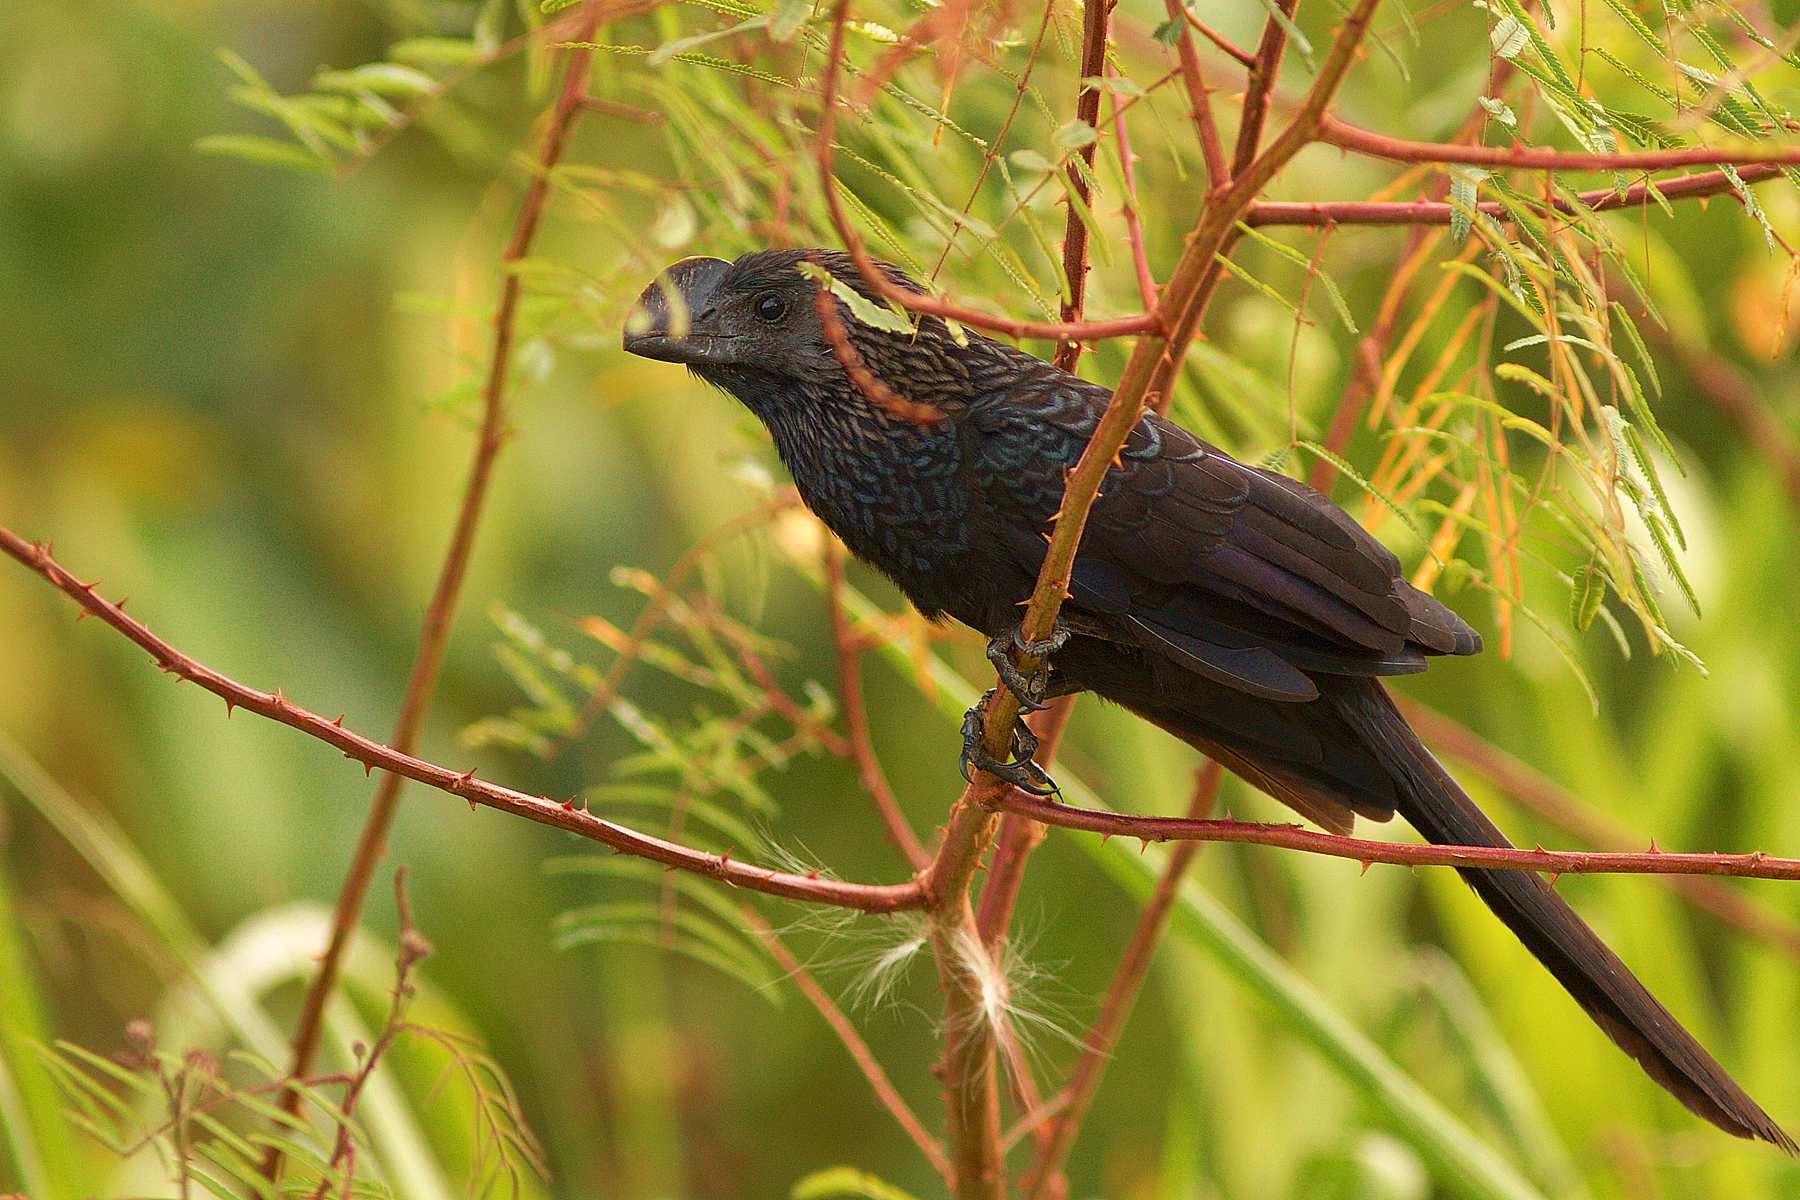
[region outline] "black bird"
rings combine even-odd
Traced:
[[[1396,557],[1321,494],[1285,476],[1244,465],[1154,414],[1137,425],[1094,503],[1079,551],[1045,695],[1089,690],[1159,725],[1332,832],[1350,833],[1355,815],[1386,822],[1397,812],[1433,844],[1503,847],[1511,844],[1424,747],[1397,711],[1379,677],[1424,671],[1428,655],[1477,653],[1480,637],[1454,613],[1404,580]],[[783,250],[677,262],[643,292],[623,340],[629,353],[680,364],[736,397],[764,422],[805,503],[860,557],[888,575],[928,618],[956,617],[1006,648],[1041,565],[1063,484],[1109,401],[1110,391],[1009,346],[922,316],[910,334],[877,327],[835,301],[835,317],[864,367],[901,398],[937,407],[942,419],[915,424],[870,399],[841,364],[816,303],[818,283],[801,267],[810,260],[876,304],[881,303],[845,254],[822,250]],[[1800,1151],[1537,873],[1467,868],[1463,878],[1628,1056],[1693,1112],[1732,1134]],[[898,286],[923,291],[897,268],[882,267]]]

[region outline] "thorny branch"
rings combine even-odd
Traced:
[[[550,172],[562,154],[571,127],[581,110],[591,49],[576,47],[569,49],[562,88],[549,115],[536,170],[530,178],[513,235],[501,258],[503,281],[483,395],[483,412],[474,456],[456,522],[422,626],[413,668],[392,741],[396,752],[410,755],[434,691],[495,463],[505,442],[507,382],[511,371],[514,324],[521,298],[522,276],[504,268],[528,255],[548,194]],[[334,907],[331,938],[307,991],[294,1036],[290,1075],[298,1078],[309,1072],[322,1029],[325,1005],[336,984],[338,972],[397,811],[405,774],[389,771],[379,785]],[[587,0],[575,24],[576,40],[589,42],[601,16],[602,0]],[[263,1175],[273,1183],[279,1172],[281,1150],[272,1145],[263,1162]],[[285,1111],[297,1114],[302,1099],[297,1089],[288,1088],[280,1104]]]
[[[915,910],[926,906],[928,896],[917,883],[894,885],[857,885],[810,875],[774,871],[695,850],[637,832],[595,816],[571,801],[559,803],[475,779],[473,772],[458,772],[393,750],[286,700],[279,691],[263,692],[244,686],[183,654],[96,592],[97,584],[83,584],[52,558],[49,551],[0,526],[0,550],[37,572],[94,615],[149,653],[163,670],[223,698],[229,710],[240,707],[292,727],[333,746],[368,769],[381,768],[465,799],[585,837],[624,852],[767,894],[872,912]]]
[[[1757,851],[1745,854],[1700,853],[1556,851],[1378,842],[1312,831],[1298,825],[1146,816],[1076,808],[1014,791],[993,802],[993,807],[1060,827],[1157,842],[1177,840],[1218,841],[1276,846],[1354,860],[1364,864],[1428,865],[1532,870],[1556,875],[1598,873],[1715,875],[1792,880],[1800,879],[1800,860],[1772,857]]]

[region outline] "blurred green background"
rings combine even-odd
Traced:
[[[473,75],[432,137],[414,129],[340,180],[194,153],[199,137],[276,129],[231,101],[227,47],[283,94],[304,90],[316,69],[377,61],[399,38],[468,32],[473,5],[373,0],[28,0],[0,8],[0,517],[199,661],[384,739],[400,706],[417,630],[465,477],[498,254],[515,218],[544,81],[517,56]],[[275,1020],[291,1022],[305,970],[373,786],[328,748],[181,686],[26,570],[0,568],[0,734],[4,735],[7,1080],[0,1105],[15,1134],[0,1162],[0,1190],[32,1188],[20,1145],[37,1140],[48,1196],[173,1194],[67,1127],[23,1037],[60,1038],[112,1055],[140,1016],[170,1037],[198,1008],[179,994],[185,954],[260,946]],[[473,1034],[503,1065],[546,1149],[555,1197],[779,1196],[816,1168],[853,1164],[924,1197],[940,1189],[812,1009],[789,987],[759,993],[695,961],[631,943],[553,950],[552,919],[608,885],[543,870],[573,839],[413,788],[389,848],[430,942],[418,1017]],[[1445,664],[1405,686],[1665,848],[1800,852],[1800,640],[1790,601],[1800,590],[1793,483],[1691,379],[1691,367],[1737,372],[1785,430],[1800,424],[1791,337],[1771,356],[1790,269],[1730,198],[1630,221],[1675,338],[1659,345],[1660,416],[1689,468],[1674,488],[1704,621],[1663,606],[1710,675],[1637,652],[1626,662],[1598,624],[1578,641],[1600,711],[1547,641],[1521,625],[1514,655]],[[762,499],[748,463],[780,470],[748,416],[672,367],[625,359],[615,346],[622,307],[662,262],[693,252],[732,255],[764,236],[617,179],[604,211],[559,193],[540,236],[545,303],[528,314],[511,423],[422,756],[554,797],[591,785],[637,743],[610,721],[554,762],[460,743],[462,729],[525,702],[494,654],[498,602],[601,666],[611,657],[575,630],[588,613],[628,627],[643,599],[610,579],[617,564],[663,573],[699,536]],[[1384,1050],[1551,1195],[1776,1197],[1800,1191],[1795,1165],[1699,1126],[1625,1061],[1451,876],[1221,846],[1201,855],[1198,879]],[[1201,938],[1172,934],[1070,1164],[1076,1197],[1421,1196],[1469,1191],[1430,1166],[1389,1111],[1342,1077]],[[1697,914],[1643,878],[1582,878],[1558,886],[1779,1121],[1800,1127],[1800,967],[1777,947]],[[1137,911],[1083,841],[1054,834],[1033,861],[1017,922],[1031,1005],[1049,1018],[1037,1061],[1067,1064]],[[1289,347],[1300,418],[1323,425],[1349,375],[1350,337],[1315,296],[1304,329],[1261,293],[1228,283],[1209,315],[1209,347],[1242,363],[1241,378],[1215,363],[1199,402],[1251,459],[1286,439]],[[1481,13],[1424,6],[1405,80],[1376,55],[1353,77],[1344,106],[1361,124],[1419,138],[1454,131],[1488,67]],[[773,840],[851,880],[905,878],[846,762],[807,755],[760,780],[781,806]],[[1185,805],[1192,756],[1138,722],[1084,703],[1061,761],[1113,805],[1160,813]],[[870,662],[874,737],[915,828],[931,831],[957,789],[954,729],[898,670]],[[825,601],[778,553],[722,552],[715,585],[736,611],[795,649],[779,676],[837,688]],[[933,972],[926,963],[857,1019],[916,1112],[939,1127]],[[1153,268],[1166,275],[1202,184],[1178,103],[1135,127]],[[407,1195],[460,1194],[471,1120],[419,1071],[402,1083],[435,1167],[386,1167]],[[870,918],[839,928],[790,905],[758,903],[837,993],[895,933]],[[600,111],[578,123],[568,163],[695,180],[655,127]],[[1370,321],[1407,234],[1343,230],[1328,259],[1358,321]],[[1277,183],[1276,198],[1360,198],[1393,172],[1314,149]],[[702,67],[667,64],[664,91],[602,55],[595,90],[648,108],[727,87]],[[132,847],[200,939],[187,947],[95,867]],[[378,1015],[398,925],[385,871],[370,901],[359,996]],[[599,40],[650,46],[725,23],[707,10],[669,7],[607,27]],[[991,136],[1013,92],[993,75],[972,77],[959,120]],[[945,282],[1010,310],[1029,308],[990,265],[951,262]],[[1471,789],[1522,844],[1572,841],[1471,778]],[[912,129],[920,169],[955,194],[975,159]],[[45,812],[105,813],[120,839],[84,856]],[[693,692],[641,669],[628,692],[646,712],[687,713]],[[1121,5],[1124,50],[1148,64],[1160,7]],[[1096,274],[1097,304],[1128,312],[1134,295],[1124,254]],[[1777,231],[1800,232],[1800,197],[1779,180],[1757,192]],[[1238,2],[1205,15],[1229,36],[1253,45],[1263,10]],[[889,195],[883,211],[928,263],[942,242]],[[1791,920],[1800,914],[1792,885],[1741,884]],[[810,71],[794,46],[741,51],[769,69]],[[1008,148],[1048,145],[1049,123],[1028,111]],[[1232,812],[1281,819],[1275,805],[1229,784]],[[1297,298],[1300,274],[1250,250],[1274,286]],[[1491,612],[1472,589],[1450,599],[1492,638]],[[980,682],[980,649],[961,637],[944,652]],[[1566,596],[1538,580],[1540,610],[1566,626]],[[1302,6],[1302,25],[1322,43],[1336,15]],[[1066,68],[1043,85],[1062,113],[1073,85]],[[1102,379],[1123,360],[1108,347],[1083,368]],[[26,804],[31,762],[55,782]],[[917,64],[915,92],[942,82]]]

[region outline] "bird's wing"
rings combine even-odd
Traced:
[[[1135,428],[1091,510],[1071,582],[1071,604],[1102,617],[1154,653],[1238,690],[1272,700],[1307,701],[1319,694],[1308,674],[1388,675],[1423,671],[1427,654],[1468,654],[1480,649],[1479,636],[1446,607],[1405,581],[1395,556],[1323,495],[1285,476],[1242,464],[1154,415]],[[1033,441],[1042,440],[1048,423],[1078,455],[1097,418],[1093,399],[1065,386],[1060,396],[1032,407]],[[1007,525],[1006,546],[1023,570],[1037,571],[1046,543],[1029,521]],[[1004,411],[988,418],[1003,442]]]

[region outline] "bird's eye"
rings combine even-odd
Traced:
[[[787,303],[781,296],[773,292],[766,292],[756,298],[753,304],[755,315],[760,319],[772,323],[781,320],[787,309]]]

